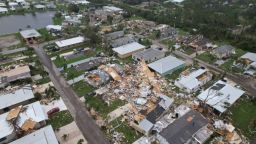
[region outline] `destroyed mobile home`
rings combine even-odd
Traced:
[[[199,143],[203,143],[208,140],[215,130],[220,131],[224,127],[214,127],[210,121],[218,115],[213,114],[213,115],[209,117],[201,114],[201,108],[208,109],[208,108],[201,105],[200,102],[189,100],[187,104],[183,105],[188,99],[183,99],[182,105],[177,106],[180,102],[177,103],[176,100],[179,100],[178,93],[169,90],[169,83],[163,76],[152,71],[146,63],[143,60],[137,64],[120,66],[121,65],[111,64],[103,65],[99,66],[97,70],[90,71],[86,76],[85,80],[91,85],[98,88],[100,88],[94,92],[104,101],[109,104],[118,99],[128,102],[127,103],[122,114],[124,120],[128,122],[129,126],[146,136],[145,141],[157,141],[161,143],[168,144],[192,142]],[[212,75],[206,68],[201,68],[196,70],[192,69],[191,71],[186,70],[181,74],[181,78],[176,81],[185,84],[183,89],[187,89],[188,93],[195,91],[207,82],[211,80]],[[230,138],[226,138],[227,132],[223,133],[224,138],[223,141],[231,141],[236,142],[244,139],[238,135],[236,130],[234,128],[229,134]],[[99,126],[107,126],[109,117],[107,117],[105,123],[103,118],[97,115],[96,122]],[[123,136],[115,131],[114,131],[112,136],[117,136],[120,138],[113,141],[122,141]],[[187,84],[191,81],[197,82],[193,86],[193,88],[190,87],[186,88]],[[93,115],[95,115],[95,111],[93,111]],[[175,131],[172,129],[178,129]]]

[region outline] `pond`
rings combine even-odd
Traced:
[[[43,12],[32,14],[32,13],[21,15],[16,15],[4,16],[0,17],[0,35],[15,33],[19,32],[20,28],[22,30],[32,28],[37,29],[45,27],[50,24],[52,24],[52,17],[54,17],[55,13],[54,11],[46,11],[48,12]]]

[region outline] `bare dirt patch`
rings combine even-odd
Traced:
[[[17,38],[15,35],[8,35],[10,36],[6,36],[0,37],[0,49],[3,50],[5,48],[20,44],[20,40],[18,39]]]

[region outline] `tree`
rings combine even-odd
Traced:
[[[70,13],[75,12],[73,13],[78,13],[80,9],[79,8],[78,6],[74,4],[70,4],[68,7],[68,10]]]
[[[68,137],[68,134],[65,134],[61,137],[66,141]]]
[[[98,27],[93,27],[87,26],[89,27],[85,27],[87,28],[83,30],[83,32],[84,36],[90,39],[90,44],[94,46],[95,46],[100,43],[101,43],[101,38],[97,35],[98,29]]]
[[[78,139],[80,140],[76,143],[78,144],[82,144],[84,141],[84,139]]]

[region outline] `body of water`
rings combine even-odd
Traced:
[[[29,26],[28,25],[32,28],[37,29],[45,27],[50,24],[52,24],[52,17],[54,17],[55,12],[53,11],[46,11],[48,12],[43,12],[32,14],[31,13],[22,15],[16,15],[4,16],[0,17],[0,35],[10,34],[11,33],[15,33],[19,32],[19,29],[25,30],[26,29],[31,29],[27,27]]]

